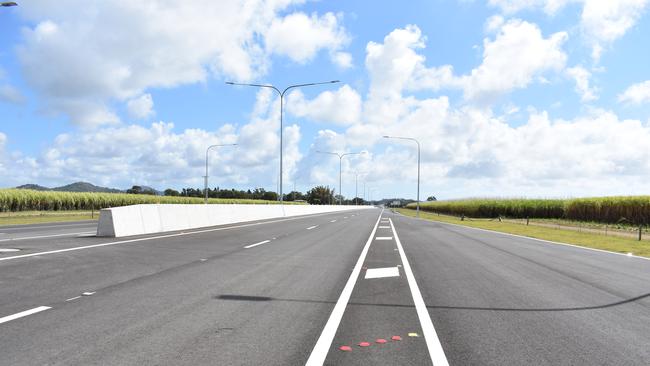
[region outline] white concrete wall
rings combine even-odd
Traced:
[[[290,205],[226,204],[144,204],[103,209],[100,212],[97,234],[99,236],[118,237],[175,231],[251,221],[331,212],[367,209],[374,208],[370,206],[308,205]]]

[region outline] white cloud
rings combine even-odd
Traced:
[[[629,86],[623,93],[618,96],[618,101],[622,103],[635,104],[637,105],[645,103],[650,103],[650,80],[642,82]]]
[[[568,37],[564,31],[553,34],[548,38],[544,38],[538,26],[534,24],[519,20],[510,20],[503,25],[494,40],[484,39],[483,63],[473,70],[469,75],[462,77],[466,99],[482,99],[491,97],[496,94],[503,94],[517,88],[523,88],[529,85],[536,77],[547,71],[559,71],[564,67],[567,57],[561,47]]]
[[[346,52],[342,52],[338,51],[340,52],[334,52],[331,57],[332,57],[332,61],[341,69],[345,69],[349,68],[353,66],[353,62],[351,54]]]
[[[136,98],[131,99],[127,101],[127,107],[129,114],[132,118],[141,119],[145,119],[151,116],[155,113],[153,109],[154,104],[152,98],[150,94],[144,94]]]
[[[577,66],[566,69],[567,76],[571,78],[575,81],[576,85],[575,90],[581,97],[581,102],[590,102],[594,101],[598,99],[598,90],[594,87],[590,86],[590,79],[592,75],[588,70],[581,66]]]
[[[515,19],[504,22],[496,22],[494,26],[499,26],[499,30],[494,39],[484,39],[483,62],[466,75],[455,76],[452,66],[427,67],[423,56],[416,51],[425,47],[426,39],[417,26],[411,26],[395,30],[385,37],[383,45],[371,41],[367,47],[366,66],[373,82],[370,91],[371,99],[391,98],[401,95],[402,90],[415,90],[426,89],[437,91],[447,88],[462,89],[467,100],[487,100],[520,88],[524,88],[548,71],[556,72],[563,69],[567,58],[562,47],[568,36],[565,32],[559,32],[544,38],[538,25]]]
[[[584,6],[581,17],[581,27],[589,39],[592,44],[592,55],[595,60],[599,59],[604,48],[625,34],[635,24],[642,14],[649,0],[621,0],[613,1],[591,0],[586,0]]]
[[[339,54],[335,52],[348,43],[349,39],[344,29],[339,24],[339,19],[332,13],[327,13],[319,17],[316,13],[309,16],[303,13],[297,12],[282,18],[275,18],[265,35],[267,51],[288,56],[296,62],[304,63],[313,59],[318,51],[322,49],[329,49],[337,65],[351,63],[351,57],[344,54]]]
[[[0,84],[0,101],[8,102],[9,103],[18,104],[24,102],[25,98],[19,90],[12,86],[8,84]]]
[[[310,101],[305,100],[304,95],[298,90],[291,93],[287,100],[287,111],[292,114],[301,117],[307,117],[316,121],[345,125],[353,124],[359,121],[361,113],[361,98],[359,94],[347,84],[335,91],[325,91]]]
[[[552,15],[569,3],[577,0],[489,0],[488,3],[493,6],[498,7],[506,14],[512,14],[526,9],[535,8],[541,8],[548,14]]]
[[[184,2],[167,0],[126,2],[117,0],[88,3],[82,0],[67,0],[55,3],[42,0],[21,4],[22,14],[36,26],[23,30],[23,41],[18,50],[25,78],[44,99],[44,108],[53,113],[65,113],[76,124],[91,126],[115,122],[116,118],[111,109],[112,102],[122,103],[142,95],[148,88],[169,88],[184,84],[203,82],[211,75],[218,77],[224,76],[238,80],[250,80],[267,72],[272,54],[284,54],[298,62],[307,62],[322,49],[329,50],[337,66],[345,65],[346,56],[339,53],[347,41],[346,33],[338,18],[332,14],[306,16],[302,12],[280,15],[303,0],[251,1],[230,0],[218,1],[203,0]],[[284,42],[279,42],[284,32],[296,32]]]
[[[580,17],[580,26],[588,43],[592,48],[592,56],[595,61],[599,60],[605,48],[625,34],[628,30],[634,26],[645,10],[649,0],[489,0],[490,4],[500,8],[506,15],[529,9],[543,9],[547,14],[552,15],[570,3],[578,3],[582,5],[582,11]]]

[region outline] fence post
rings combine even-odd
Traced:
[[[639,224],[638,239],[640,242],[642,239],[642,227],[644,226],[640,225]]]
[[[526,219],[526,224],[528,227],[529,223],[529,216],[527,216]]]

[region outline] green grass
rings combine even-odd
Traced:
[[[20,212],[0,212],[0,226],[29,224],[46,223],[65,222],[98,219],[99,211],[94,211],[94,215],[91,211],[22,211]]]
[[[455,224],[513,234],[534,238],[571,244],[585,247],[610,251],[620,253],[631,253],[635,255],[646,257],[650,257],[650,242],[624,238],[579,232],[571,230],[566,230],[535,226],[528,226],[520,224],[496,221],[478,220],[466,220],[462,221],[457,217],[441,215],[420,211],[420,218],[435,221]],[[398,212],[406,216],[415,216],[416,211],[411,209],[397,209]]]
[[[53,211],[88,210],[139,204],[203,204],[205,199],[196,197],[168,196],[161,196],[134,194],[114,193],[40,191],[17,189],[0,189],[0,212],[35,211]],[[210,198],[208,203],[213,204],[278,204],[278,201],[239,199],[224,199]],[[285,202],[285,204],[301,204],[292,202]]]
[[[648,225],[650,218],[650,196],[616,196],[614,197],[600,197],[569,199],[536,199],[514,198],[503,199],[495,198],[478,198],[425,202],[421,203],[421,210],[455,216],[463,215],[475,218],[495,218],[500,216],[510,218],[562,219],[576,221],[631,225]],[[414,203],[407,206],[409,208],[416,208]]]

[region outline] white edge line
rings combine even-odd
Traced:
[[[270,240],[266,240],[253,244],[246,246],[243,248],[247,249],[255,247],[259,245],[265,244],[270,242]]]
[[[379,217],[360,255],[354,268],[331,313],[329,318],[310,355],[305,365],[308,366],[320,366],[324,363],[348,303],[355,285],[357,281],[364,261],[379,223],[380,213]]]
[[[56,250],[41,252],[27,254],[0,258],[0,261],[31,257],[35,256],[52,254],[79,250],[107,246],[131,243],[143,241],[167,238],[180,236],[197,234],[209,232],[226,230],[267,224],[280,222],[297,220],[302,219],[327,215],[333,214],[330,212],[327,213],[302,216],[269,221],[251,223],[232,226],[186,232],[133,239],[114,242],[104,243]]]
[[[418,286],[407,258],[394,226],[392,220],[389,220],[403,265],[403,269],[407,279],[415,306],[425,339],[431,360],[434,366],[448,366],[449,364],[437,334],[434,327]]]
[[[93,234],[97,232],[95,231],[87,231],[89,232],[68,233],[62,234],[48,235],[40,236],[24,237],[12,238],[4,239],[0,239],[0,242],[14,241],[23,240],[37,239],[44,238],[56,237],[65,236],[71,236],[87,234]]]
[[[50,309],[51,309],[51,307],[45,306],[42,306],[35,308],[21,312],[15,314],[0,318],[0,324],[14,320],[20,318],[37,313],[43,311]]]
[[[610,254],[618,255],[626,257],[635,258],[646,260],[650,260],[650,258],[634,255],[629,255],[625,253],[620,253],[601,249],[591,248],[583,246],[553,241],[541,239],[520,235],[502,232],[486,229],[479,228],[444,222],[432,220],[428,220],[421,218],[415,218],[423,221],[437,223],[454,226],[492,233],[515,237],[525,239],[537,241],[550,244],[568,246],[576,248]],[[414,218],[414,217],[403,215],[402,216],[410,218]]]

